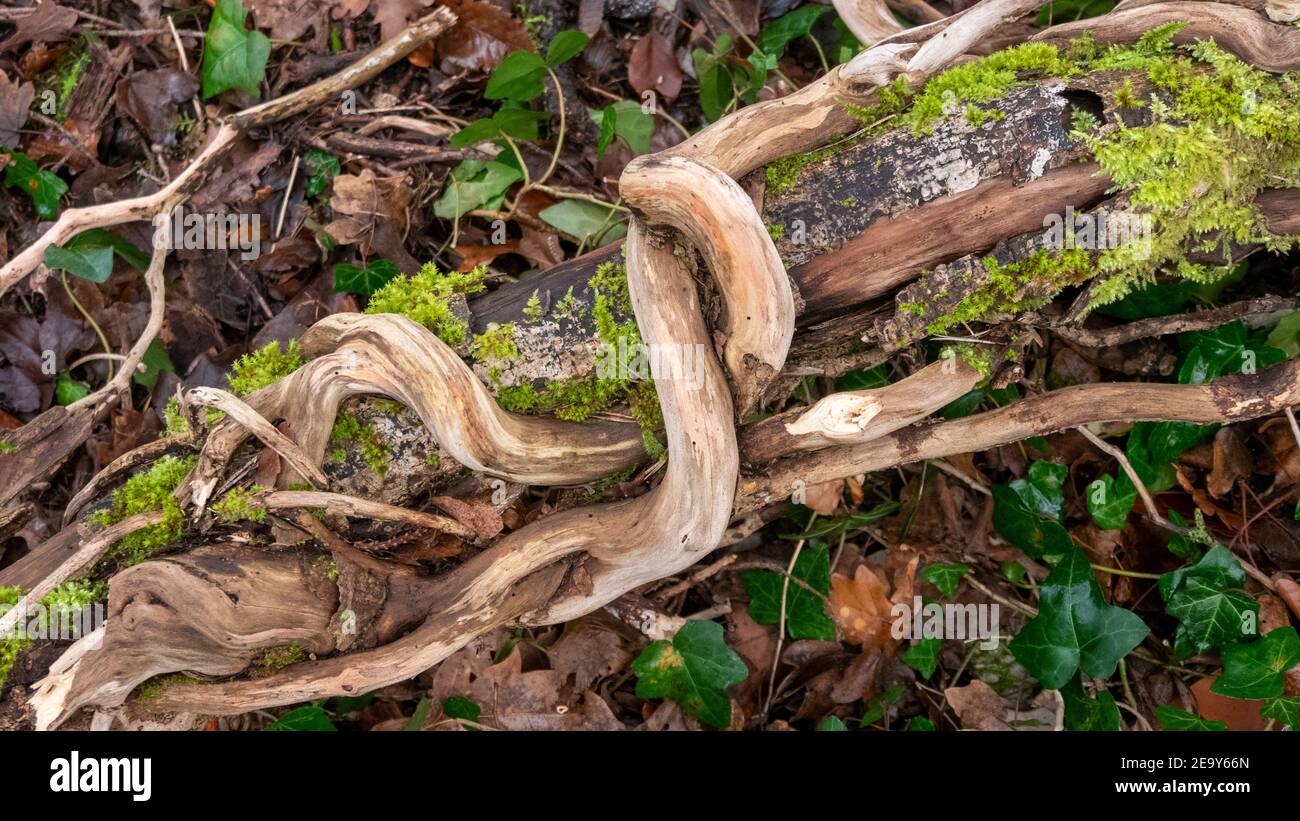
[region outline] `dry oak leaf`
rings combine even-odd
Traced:
[[[20,84],[10,80],[4,72],[0,70],[0,147],[11,148],[18,146],[20,130],[28,118],[30,106],[34,98],[34,86],[30,83]]]
[[[812,485],[805,488],[803,504],[820,515],[828,516],[833,515],[840,503],[844,486],[844,480],[836,479],[828,482]]]
[[[892,604],[886,593],[885,582],[863,563],[857,567],[852,579],[839,574],[832,575],[829,599],[833,617],[840,630],[842,640],[849,644],[860,645],[865,649],[880,649],[892,652],[897,643],[891,636]]]
[[[395,177],[377,178],[371,170],[365,168],[360,175],[347,174],[336,176],[333,183],[333,193],[330,203],[335,213],[345,215],[326,225],[327,232],[342,244],[354,244],[369,237],[379,221],[394,221],[401,230],[405,228],[408,205],[413,195],[404,175]]]
[[[16,31],[0,44],[0,54],[24,44],[56,41],[75,26],[78,15],[76,11],[58,6],[53,0],[46,0],[26,15],[15,20]]]
[[[631,53],[628,63],[628,81],[640,97],[649,89],[668,102],[672,102],[680,92],[683,79],[683,73],[676,59],[671,42],[659,31],[652,29],[637,41]]]

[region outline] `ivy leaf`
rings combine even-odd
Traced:
[[[600,127],[600,131],[597,143],[597,154],[598,158],[602,157],[614,139],[617,122],[617,113],[612,104],[606,106],[602,111],[593,113],[589,108],[589,117]]]
[[[924,579],[932,584],[947,598],[952,599],[962,578],[969,570],[969,566],[959,564],[932,564],[925,567],[921,574]]]
[[[708,120],[717,121],[733,98],[735,93],[732,74],[723,61],[731,48],[731,39],[729,35],[724,34],[719,36],[715,42],[714,52],[710,53],[702,49],[695,49],[692,54],[693,63],[696,71],[701,109]]]
[[[1032,463],[1029,468],[1027,478],[1016,480],[1010,483],[1010,487],[1017,492],[1027,507],[1041,515],[1059,520],[1064,502],[1062,487],[1068,471],[1068,466],[1052,462],[1040,460]]]
[[[54,398],[56,404],[62,406],[69,405],[87,396],[90,391],[89,384],[73,379],[69,373],[63,371],[58,377],[55,385]]]
[[[1221,650],[1224,666],[1223,673],[1210,688],[1213,693],[1234,698],[1249,699],[1272,699],[1283,694],[1285,672],[1300,664],[1300,639],[1294,627],[1273,629],[1258,640],[1227,645]]]
[[[844,722],[839,718],[833,714],[825,717],[817,726],[817,731],[847,731],[848,729]]]
[[[418,703],[411,717],[401,729],[405,731],[419,731],[421,730],[431,711],[432,703],[427,697],[422,697]]]
[[[859,722],[859,726],[868,726],[877,722],[884,718],[888,709],[900,700],[904,692],[902,685],[895,684],[887,688],[885,692],[868,702],[867,707]]]
[[[741,658],[724,643],[722,625],[708,621],[690,621],[677,632],[671,641],[662,640],[651,643],[631,665],[638,678],[635,695],[643,699],[667,698],[679,704],[687,713],[712,726],[725,727],[730,724],[731,706],[725,691],[728,686],[742,682],[748,675],[748,669]]]
[[[938,657],[942,643],[939,638],[925,638],[918,641],[901,655],[901,659],[909,666],[921,674],[923,679],[930,679],[938,665]]]
[[[846,373],[835,379],[835,391],[851,391],[878,388],[886,386],[889,382],[883,366],[877,366],[869,369],[857,369]]]
[[[154,387],[161,371],[175,372],[175,367],[170,358],[164,345],[159,339],[155,338],[147,348],[141,361],[142,369],[137,369],[133,375],[133,381],[149,389]]]
[[[464,160],[456,166],[449,177],[443,193],[434,204],[435,215],[443,219],[457,219],[470,211],[482,208],[493,210],[499,206],[510,186],[524,177],[519,169],[498,161]]]
[[[548,48],[545,63],[549,67],[554,68],[576,56],[585,48],[590,39],[588,35],[581,31],[575,30],[564,30],[555,35]]]
[[[1279,696],[1270,700],[1261,709],[1261,715],[1266,718],[1271,718],[1293,729],[1300,730],[1300,697]]]
[[[207,99],[229,89],[239,89],[255,97],[260,97],[259,84],[263,78],[270,51],[270,40],[259,31],[245,29],[246,12],[240,0],[217,0],[206,37],[201,72],[203,98]]]
[[[1289,358],[1300,356],[1300,310],[1286,314],[1271,331],[1266,339],[1266,344],[1282,351]]]
[[[835,621],[826,614],[823,600],[801,586],[792,582],[788,587],[786,597],[786,624],[789,634],[796,639],[812,639],[833,641],[835,637]],[[767,625],[778,624],[780,620],[782,591],[785,579],[781,574],[764,570],[747,570],[742,573],[742,580],[750,599],[748,613],[757,623]],[[818,545],[803,550],[796,561],[791,575],[825,595],[829,593],[830,575],[828,546]]]
[[[44,220],[53,220],[57,215],[59,200],[68,190],[67,184],[53,172],[42,170],[22,152],[5,152],[9,158],[9,164],[5,167],[4,186],[23,190],[32,200],[37,216]]]
[[[113,267],[113,258],[115,254],[139,270],[147,269],[149,262],[148,256],[130,242],[104,229],[97,228],[85,231],[72,238],[63,246],[54,245],[47,247],[43,261],[48,266],[96,283],[103,283],[110,277]]]
[[[305,195],[309,198],[317,196],[324,192],[329,186],[333,178],[341,173],[341,165],[338,157],[319,149],[313,149],[304,156],[304,162],[310,175],[305,186]]]
[[[321,731],[332,732],[337,730],[326,711],[321,706],[312,704],[296,708],[282,715],[273,723],[264,728],[267,731]]]
[[[1244,584],[1245,572],[1237,558],[1223,546],[1216,546],[1195,564],[1162,575],[1159,580],[1160,592],[1166,603],[1166,612],[1180,620],[1175,636],[1175,653],[1180,658],[1202,653],[1254,634],[1254,626],[1258,624],[1258,603],[1239,588]]]
[[[607,243],[623,236],[626,232],[626,223],[618,211],[595,203],[573,199],[567,199],[540,211],[538,215],[543,221],[582,242],[587,241],[592,245]]]
[[[1098,308],[1100,313],[1119,320],[1130,321],[1167,315],[1179,312],[1194,295],[1197,287],[1196,283],[1186,280],[1178,280],[1173,282],[1151,284],[1128,293],[1123,299]]]
[[[1180,338],[1180,344],[1190,347],[1178,374],[1178,381],[1183,384],[1200,384],[1226,373],[1249,371],[1285,361],[1286,356],[1284,352],[1267,344],[1261,335],[1249,335],[1244,321],[1236,320],[1209,331],[1192,332]]]
[[[1091,698],[1085,693],[1079,677],[1075,677],[1065,686],[1059,689],[1064,703],[1064,722],[1066,729],[1077,731],[1118,731],[1120,727],[1120,714],[1114,698],[1109,692],[1102,690],[1098,691],[1096,698]]]
[[[1041,517],[1025,506],[1020,496],[1007,486],[996,485],[991,488],[995,504],[993,518],[993,525],[998,534],[1033,558],[1038,559],[1042,558],[1053,559],[1064,555],[1073,546],[1068,533],[1059,522]]]
[[[1105,474],[1087,486],[1087,505],[1095,525],[1104,530],[1119,530],[1123,528],[1137,498],[1137,490],[1125,476],[1119,483],[1112,474]]]
[[[1171,731],[1227,731],[1226,722],[1206,720],[1195,714],[1176,708],[1168,706],[1157,706],[1154,711],[1162,730]]]
[[[442,707],[444,715],[449,718],[466,720],[477,723],[481,715],[481,709],[479,705],[470,699],[460,696],[451,696],[444,700]],[[471,731],[480,731],[475,727],[465,727]]]
[[[522,108],[503,108],[491,117],[471,122],[450,138],[449,144],[453,148],[466,148],[505,135],[516,139],[531,140],[538,138],[538,123],[549,115],[545,112],[538,112]]]
[[[494,100],[506,99],[521,102],[527,102],[541,95],[544,89],[544,78],[546,74],[546,64],[537,54],[527,51],[516,51],[506,56],[494,71],[489,80],[484,93],[485,98]]]
[[[922,716],[916,716],[911,719],[906,727],[906,731],[919,731],[930,732],[936,729],[934,723],[926,717]]]
[[[764,27],[755,43],[758,48],[777,57],[783,56],[788,43],[800,37],[809,35],[815,23],[822,15],[831,10],[829,5],[808,4],[787,13],[773,20]]]
[[[399,271],[394,263],[385,259],[376,259],[362,266],[346,263],[337,264],[334,268],[334,285],[332,290],[336,293],[343,292],[369,295],[374,293],[399,275]]]
[[[1150,631],[1137,615],[1127,610],[1107,604],[1086,556],[1078,547],[1072,545],[1041,586],[1039,614],[1010,641],[1010,649],[1015,658],[1048,689],[1059,689],[1066,685],[1079,669],[1095,678],[1108,678],[1113,675],[1120,660],[1137,646]]]

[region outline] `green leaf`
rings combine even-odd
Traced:
[[[310,175],[305,186],[305,194],[308,198],[315,197],[326,191],[334,177],[340,174],[342,170],[339,158],[323,150],[313,149],[304,156],[304,163]]]
[[[758,48],[779,57],[783,55],[789,42],[810,33],[817,20],[831,9],[829,5],[808,4],[787,13],[773,20],[764,27],[755,43]]]
[[[942,643],[940,639],[932,637],[919,640],[901,655],[901,659],[920,674],[923,679],[930,679],[938,665],[938,657]]]
[[[606,106],[603,110],[588,109],[589,116],[601,128],[600,141],[597,147],[599,156],[603,156],[604,149],[615,136],[621,137],[634,153],[639,154],[649,153],[654,127],[653,116],[645,112],[638,102],[630,100],[622,100]]]
[[[498,161],[465,160],[454,167],[442,194],[434,206],[435,215],[443,219],[457,219],[470,211],[482,208],[493,210],[499,206],[510,186],[524,177],[519,169]]]
[[[478,723],[481,715],[481,708],[476,702],[461,696],[452,696],[445,699],[442,706],[443,712],[448,718],[459,719]],[[475,727],[467,727],[472,731],[480,731]]]
[[[432,703],[428,697],[422,697],[418,703],[412,716],[402,728],[405,731],[420,731],[426,721],[431,710]]]
[[[1027,508],[1041,515],[1059,520],[1064,502],[1062,487],[1068,472],[1068,466],[1048,461],[1038,460],[1030,465],[1026,479],[1017,479],[1010,483],[1010,487],[1019,495]]]
[[[952,599],[963,576],[969,571],[969,567],[963,564],[932,564],[925,567],[921,574],[924,579],[932,584],[947,598]]]
[[[217,0],[206,37],[201,72],[203,98],[207,99],[229,89],[239,89],[255,97],[260,97],[259,84],[263,78],[270,51],[270,43],[267,37],[259,32],[245,29],[246,12],[240,0]]]
[[[1108,678],[1113,675],[1120,660],[1137,646],[1150,632],[1144,622],[1133,612],[1107,604],[1087,558],[1081,549],[1071,545],[1061,560],[1040,587],[1039,613],[1010,642],[1010,649],[1017,660],[1048,689],[1061,689],[1080,670],[1095,678]]]
[[[1284,673],[1300,663],[1300,639],[1294,627],[1276,628],[1255,641],[1225,645],[1221,653],[1225,670],[1211,687],[1211,692],[1233,698],[1250,699],[1271,699],[1282,695],[1284,687]]]
[[[1190,347],[1179,371],[1178,381],[1183,384],[1200,384],[1227,373],[1235,373],[1250,369],[1257,369],[1282,362],[1287,358],[1284,352],[1265,343],[1261,335],[1249,335],[1244,321],[1236,320],[1209,331],[1192,332],[1180,338],[1180,344]]]
[[[721,35],[717,40],[714,53],[710,54],[702,49],[695,49],[692,56],[697,78],[701,108],[706,118],[711,121],[718,120],[735,95],[732,75],[721,59],[730,49],[730,38],[726,35]]]
[[[985,389],[977,388],[961,396],[944,406],[940,412],[944,419],[951,420],[966,417],[975,412],[985,396]]]
[[[1255,634],[1258,620],[1259,603],[1240,589],[1244,584],[1245,572],[1237,558],[1223,546],[1216,546],[1195,564],[1161,575],[1159,589],[1166,603],[1166,612],[1180,620],[1175,636],[1174,648],[1177,657],[1184,658],[1234,642]]]
[[[601,244],[612,241],[624,235],[626,231],[626,224],[620,212],[595,203],[573,199],[566,199],[539,212],[538,215],[543,221],[580,241],[586,241],[593,245]]]
[[[1172,314],[1180,311],[1193,296],[1196,290],[1196,283],[1186,280],[1179,280],[1174,282],[1153,284],[1137,290],[1132,291],[1119,301],[1097,308],[1100,313],[1119,320],[1130,321]]]
[[[728,686],[742,682],[748,675],[748,669],[741,658],[724,643],[722,626],[710,621],[688,621],[671,640],[654,641],[631,665],[638,678],[635,695],[643,699],[668,698],[680,705],[684,711],[710,726],[723,727],[730,725],[731,705],[725,691]]]
[[[1105,690],[1099,690],[1095,699],[1088,697],[1083,688],[1079,677],[1075,677],[1066,685],[1060,689],[1064,704],[1064,722],[1066,729],[1074,731],[1118,731],[1120,727],[1120,714],[1113,696]]]
[[[282,715],[273,723],[264,728],[267,731],[321,731],[332,732],[337,730],[326,711],[319,705],[312,704],[296,708]]]
[[[545,62],[547,66],[554,68],[578,55],[585,47],[590,39],[588,35],[578,30],[565,30],[556,34],[549,44]]]
[[[789,634],[796,639],[813,639],[833,641],[835,637],[834,620],[826,614],[823,600],[801,586],[792,582],[788,586],[786,597],[786,624]],[[782,590],[784,586],[784,576],[768,570],[747,570],[742,573],[742,580],[749,596],[749,614],[757,623],[767,625],[779,624],[780,619]],[[810,546],[800,552],[791,576],[804,582],[824,595],[829,593],[829,551],[826,545]]]
[[[1285,315],[1272,330],[1266,339],[1266,344],[1282,351],[1289,358],[1300,356],[1300,310]]]
[[[161,371],[175,372],[175,367],[170,358],[164,345],[159,339],[154,338],[146,350],[141,362],[143,369],[137,369],[133,375],[133,381],[149,389],[154,387]]]
[[[1055,0],[1039,9],[1034,25],[1042,27],[1094,17],[1110,11],[1116,4],[1117,0]]]
[[[993,525],[997,533],[1031,557],[1055,559],[1066,554],[1074,546],[1068,533],[1058,521],[1042,517],[1027,506],[1022,496],[1009,486],[995,485],[991,488],[994,501]]]
[[[1227,731],[1226,724],[1222,721],[1212,721],[1204,719],[1197,715],[1180,709],[1168,706],[1157,706],[1154,711],[1162,730],[1169,731]]]
[[[835,391],[852,391],[879,388],[890,384],[883,365],[867,369],[859,369],[848,372],[835,379]]]
[[[868,726],[877,722],[885,717],[887,709],[898,702],[905,691],[901,685],[893,684],[880,695],[870,700],[864,713],[859,722],[859,726]]]
[[[495,139],[503,135],[516,139],[527,140],[536,140],[539,134],[538,123],[549,116],[546,112],[540,112],[522,108],[503,108],[491,117],[470,122],[452,137],[449,142],[450,146],[457,149],[467,148],[485,141]]]
[[[52,220],[57,216],[59,200],[68,190],[67,184],[53,172],[42,170],[23,153],[14,151],[5,151],[10,160],[5,168],[4,183],[6,187],[21,189],[31,198],[37,215],[41,220]]]
[[[494,71],[489,79],[484,95],[489,100],[507,99],[519,102],[527,102],[541,95],[544,89],[544,79],[546,75],[546,65],[537,54],[527,51],[516,51],[506,56]]]
[[[1261,709],[1261,716],[1273,719],[1296,730],[1300,730],[1300,697],[1291,697],[1281,696],[1269,700]]]
[[[69,373],[63,371],[58,377],[55,385],[54,398],[56,404],[62,406],[69,405],[83,398],[89,394],[91,388],[86,383],[73,379]]]
[[[111,274],[113,266],[113,251],[111,247],[95,246],[84,246],[80,248],[72,248],[70,242],[68,247],[51,245],[46,248],[43,261],[49,268],[61,270],[78,277],[97,283],[104,283]]]
[[[847,727],[841,719],[832,714],[825,717],[817,726],[817,731],[848,731]]]
[[[1087,505],[1095,525],[1104,530],[1119,530],[1123,528],[1137,498],[1137,490],[1125,476],[1123,481],[1117,482],[1112,474],[1105,474],[1087,486],[1086,493]]]
[[[334,285],[332,290],[336,293],[343,292],[369,295],[374,293],[399,275],[399,271],[394,263],[385,259],[376,259],[363,266],[346,263],[337,264],[334,268]]]
[[[906,731],[923,731],[927,732],[936,730],[934,723],[926,717],[920,716],[916,716],[910,720],[906,727]]]

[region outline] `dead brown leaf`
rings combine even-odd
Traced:
[[[176,140],[172,124],[177,113],[177,104],[189,100],[199,91],[199,82],[191,75],[171,67],[134,73],[118,82],[115,96],[117,108],[137,123],[152,143],[163,145],[174,145]]]
[[[52,0],[46,0],[26,15],[15,20],[16,30],[10,37],[0,43],[0,53],[31,43],[58,41],[75,26],[78,16],[77,11],[59,6]]]
[[[637,41],[630,55],[628,63],[628,81],[640,96],[651,89],[663,100],[670,103],[679,95],[682,85],[683,73],[676,59],[672,43],[659,31],[653,28]]]
[[[20,130],[27,121],[31,104],[34,98],[34,86],[30,83],[20,84],[16,81],[11,81],[4,72],[0,70],[0,147],[12,148],[18,145]]]
[[[838,479],[827,482],[805,487],[803,504],[820,515],[829,516],[834,514],[840,503],[844,486],[844,480]]]
[[[885,583],[866,564],[857,566],[853,579],[837,574],[831,576],[830,602],[832,614],[839,628],[842,640],[847,643],[861,646],[865,649],[888,649],[891,653],[896,644],[891,635],[891,602],[886,594]]]

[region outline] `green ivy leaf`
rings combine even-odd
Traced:
[[[1056,559],[1068,552],[1073,544],[1066,529],[1054,518],[1046,518],[1041,511],[1060,511],[1060,503],[1051,496],[1044,496],[1045,486],[1041,485],[1031,490],[1032,483],[1020,479],[1010,485],[995,485],[991,488],[994,501],[993,525],[998,534],[1033,558]],[[1034,464],[1050,464],[1041,462]]]
[[[1271,699],[1283,694],[1285,672],[1300,664],[1300,639],[1294,627],[1273,629],[1258,640],[1226,645],[1221,652],[1225,670],[1211,687],[1211,692],[1233,698],[1250,699]]]
[[[1085,692],[1079,677],[1075,677],[1060,690],[1064,704],[1064,722],[1066,729],[1076,731],[1118,731],[1120,727],[1120,714],[1114,698],[1108,691],[1099,690],[1095,699],[1088,696]]]
[[[812,639],[833,641],[835,637],[834,620],[826,614],[823,600],[799,585],[792,583],[788,587],[786,598],[786,624],[789,634],[796,639]],[[742,573],[742,580],[749,596],[749,614],[757,623],[767,625],[778,624],[780,620],[782,591],[785,579],[781,574],[764,570],[747,570]],[[826,545],[809,546],[801,552],[793,568],[792,577],[801,580],[824,595],[829,593],[829,551]]]
[[[282,715],[273,723],[264,728],[267,731],[321,731],[332,732],[337,730],[326,711],[319,705],[312,704],[296,708]]]
[[[600,128],[597,144],[597,157],[602,157],[614,139],[617,122],[617,113],[612,104],[607,106],[597,113],[590,109],[588,111],[590,117]]]
[[[305,189],[305,194],[308,198],[315,197],[327,190],[333,178],[342,172],[339,158],[322,150],[314,149],[304,154],[304,163],[309,174]]]
[[[652,115],[646,113],[636,101],[622,100],[607,106],[602,110],[588,109],[589,117],[602,129],[597,148],[598,156],[603,156],[604,151],[615,136],[621,137],[636,155],[649,153],[651,140],[654,129],[654,121]]]
[[[60,197],[68,191],[68,185],[56,174],[50,171],[41,170],[34,162],[23,153],[15,151],[5,151],[9,158],[9,164],[5,167],[4,182],[6,187],[21,189],[31,198],[37,215],[40,219],[51,220],[56,218]]]
[[[1174,648],[1177,657],[1184,658],[1254,635],[1258,619],[1259,603],[1240,589],[1244,585],[1245,572],[1237,558],[1223,546],[1216,546],[1195,564],[1161,575],[1159,588],[1166,605],[1166,612],[1180,620],[1175,636]]]
[[[494,210],[500,205],[510,186],[524,177],[519,169],[498,161],[465,160],[454,167],[442,194],[434,205],[435,215],[443,219],[457,219],[470,211],[482,208]]]
[[[86,383],[73,379],[69,373],[63,371],[58,377],[55,384],[54,399],[56,404],[62,406],[69,405],[83,398],[89,394],[91,388]]]
[[[1265,341],[1267,345],[1280,350],[1289,358],[1300,356],[1300,309],[1284,315],[1267,337]]]
[[[690,621],[679,630],[671,641],[663,640],[653,642],[631,665],[638,678],[635,695],[643,699],[668,698],[681,706],[684,711],[710,726],[723,727],[730,725],[731,705],[725,691],[728,686],[742,682],[748,675],[748,669],[741,658],[724,643],[722,625],[708,621]]]
[[[825,717],[817,726],[817,731],[847,731],[848,729],[844,722],[839,718],[833,714]]]
[[[448,718],[465,720],[478,723],[481,715],[481,709],[479,705],[470,699],[460,696],[452,696],[445,699],[442,706],[443,712]],[[466,727],[472,731],[480,731],[475,727]]]
[[[873,724],[884,718],[888,709],[899,701],[904,693],[902,685],[894,684],[889,687],[883,693],[869,701],[863,715],[859,721],[859,726],[865,727]]]
[[[1189,348],[1179,372],[1178,381],[1183,384],[1201,384],[1223,374],[1242,372],[1248,364],[1261,368],[1284,361],[1287,357],[1284,352],[1267,344],[1262,333],[1250,335],[1244,321],[1236,320],[1209,331],[1191,332],[1180,337],[1180,344]]]
[[[922,578],[934,585],[948,600],[953,598],[962,578],[969,571],[969,567],[963,564],[935,564],[927,565],[922,571]]]
[[[515,139],[530,140],[537,139],[539,132],[538,123],[549,116],[546,112],[540,112],[522,108],[503,108],[491,117],[470,122],[450,139],[449,144],[452,148],[463,149],[504,135]]]
[[[240,0],[217,0],[206,37],[201,72],[203,98],[207,99],[229,89],[239,89],[255,97],[260,97],[259,84],[263,78],[270,51],[270,40],[259,31],[245,29],[246,12]]]
[[[906,731],[917,731],[930,732],[936,729],[934,723],[926,717],[920,716],[916,716],[909,721],[906,727]]]
[[[170,358],[164,345],[159,339],[155,338],[147,348],[141,362],[143,369],[137,369],[133,375],[133,381],[151,390],[156,384],[159,374],[163,371],[174,373],[175,367]]]
[[[1268,701],[1261,709],[1261,715],[1266,718],[1271,718],[1293,729],[1300,730],[1300,697],[1293,697],[1279,696]]]
[[[832,9],[828,5],[808,4],[787,13],[773,20],[764,27],[755,43],[759,49],[779,58],[784,55],[787,45],[793,40],[810,34],[815,22]]]
[[[1227,731],[1226,724],[1222,721],[1212,721],[1204,719],[1197,715],[1180,709],[1168,706],[1157,706],[1154,711],[1162,730],[1169,731]]]
[[[835,379],[835,391],[852,391],[879,388],[890,384],[883,365],[867,369],[857,369],[846,373]]]
[[[578,55],[585,47],[590,39],[588,35],[578,30],[566,30],[558,33],[551,41],[548,47],[545,63],[549,67],[554,68]]]
[[[1128,293],[1123,299],[1098,308],[1099,312],[1109,317],[1121,320],[1128,321],[1167,315],[1179,312],[1194,295],[1197,287],[1196,283],[1186,280],[1178,280],[1173,282],[1151,284]]]
[[[1014,657],[1048,689],[1061,689],[1080,670],[1095,678],[1108,678],[1113,675],[1120,660],[1137,646],[1150,631],[1137,615],[1127,610],[1107,604],[1086,556],[1080,548],[1072,545],[1040,587],[1039,614],[1012,639],[1009,646]]]
[[[595,203],[573,199],[566,199],[539,212],[538,215],[543,221],[582,242],[587,242],[591,245],[605,244],[621,237],[626,233],[626,222],[620,212]]]
[[[337,264],[334,268],[334,282],[333,289],[335,293],[343,292],[369,295],[374,293],[399,275],[399,271],[394,263],[385,259],[376,259],[362,266],[346,263]]]
[[[1021,497],[1026,507],[1040,515],[1059,520],[1064,502],[1062,487],[1068,472],[1068,466],[1052,462],[1040,460],[1032,463],[1029,468],[1027,478],[1014,480],[1009,486]]]
[[[1087,506],[1095,524],[1103,530],[1119,530],[1123,528],[1137,498],[1137,490],[1125,476],[1118,483],[1113,475],[1105,474],[1087,486],[1086,491]]]
[[[723,34],[716,39],[714,52],[710,53],[702,49],[695,49],[692,54],[693,63],[695,67],[701,108],[706,118],[711,121],[718,120],[735,95],[732,74],[723,60],[731,49],[731,39],[729,35]]]
[[[96,228],[78,234],[62,246],[52,245],[46,248],[43,261],[50,269],[58,269],[95,283],[103,283],[111,276],[114,253],[139,270],[145,270],[150,262],[148,256],[130,242],[104,229]]]
[[[423,727],[431,711],[432,703],[428,697],[422,697],[418,703],[413,714],[403,727],[403,731],[420,731]]]
[[[489,80],[484,93],[485,98],[493,100],[507,99],[522,102],[527,102],[541,95],[544,90],[544,79],[546,75],[546,64],[537,54],[527,51],[516,51],[506,56],[494,71]]]
[[[938,665],[938,657],[942,643],[940,639],[931,637],[919,640],[901,655],[901,659],[920,674],[923,679],[930,679]]]

